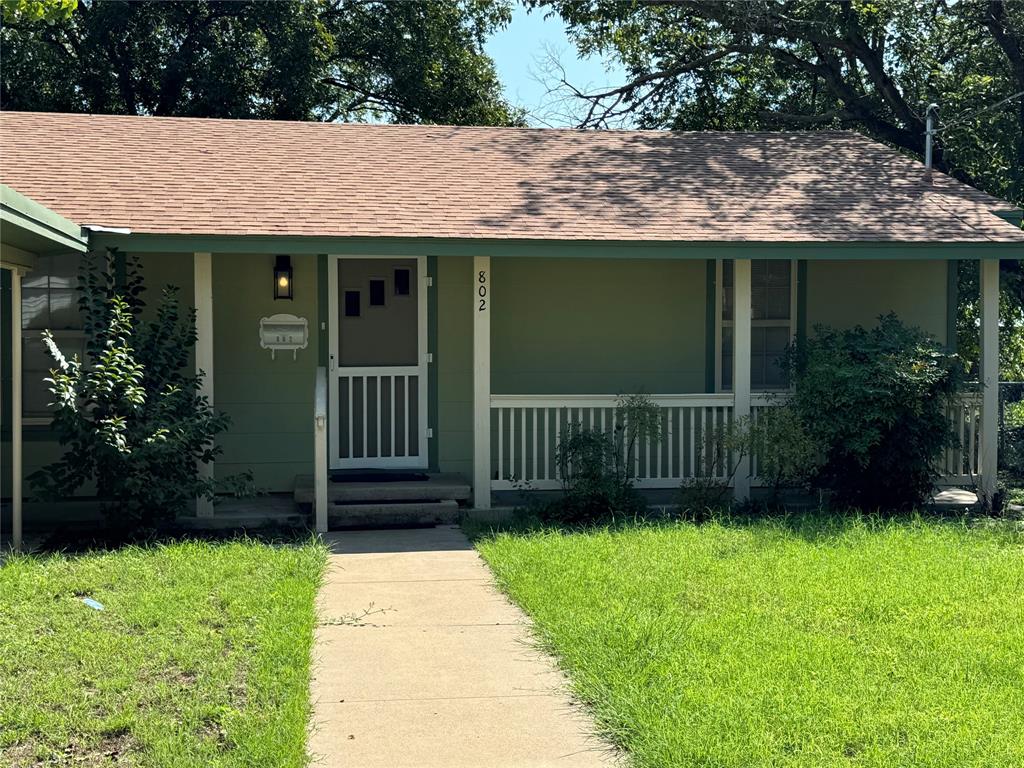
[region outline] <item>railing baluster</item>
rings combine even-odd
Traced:
[[[390,378],[390,404],[389,417],[390,421],[389,428],[389,456],[395,458],[396,454],[395,426],[397,421],[397,417],[395,405],[396,401],[397,376],[393,375]]]
[[[525,407],[520,409],[521,417],[521,465],[522,471],[521,478],[522,482],[527,480],[527,436],[526,432],[527,428],[527,408]]]
[[[537,472],[541,456],[541,423],[539,420],[541,413],[541,409],[535,407],[534,412],[534,477],[535,481],[539,476]]]
[[[348,426],[348,459],[354,459],[354,432],[353,413],[354,391],[354,386],[355,376],[348,377]]]
[[[492,406],[492,411],[496,411],[497,419],[497,449],[496,453],[497,461],[497,466],[496,479],[500,481],[504,479],[503,466],[503,452],[504,440],[503,419],[504,409],[499,407],[495,410]]]
[[[686,410],[690,413],[690,466],[692,470],[689,477],[698,477],[697,472],[697,413],[700,413],[700,418],[701,430],[703,427],[703,408],[691,408]]]
[[[561,428],[563,407],[557,407],[555,410],[555,445],[554,468],[554,476],[556,480],[561,480],[561,473],[559,457],[560,453],[558,449],[561,441]]]
[[[363,429],[362,440],[362,457],[365,458],[368,456],[368,421],[369,417],[368,404],[368,394],[369,376],[364,376],[362,380],[362,409],[363,413],[362,422]]]
[[[659,409],[659,435],[656,446],[656,458],[655,473],[647,473],[653,477],[661,477],[662,463],[662,444],[665,438],[665,434],[666,430],[661,428],[664,426],[664,409]]]

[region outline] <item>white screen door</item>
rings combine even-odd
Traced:
[[[329,258],[329,344],[330,468],[427,468],[427,462],[427,284],[424,257],[399,258],[333,256]]]

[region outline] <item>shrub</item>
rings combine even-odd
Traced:
[[[585,523],[621,514],[633,516],[644,513],[646,506],[643,498],[633,486],[636,446],[642,439],[657,441],[661,435],[661,409],[644,394],[622,395],[617,400],[615,424],[611,432],[585,427],[578,423],[569,424],[556,447],[556,457],[563,489],[563,497],[541,508],[542,518],[565,523]]]
[[[1001,463],[1013,478],[1024,479],[1024,400],[1008,403],[1004,406]]]
[[[200,476],[196,464],[212,462],[219,451],[212,440],[228,427],[229,417],[212,409],[207,399],[199,393],[200,377],[188,373],[189,350],[196,342],[194,311],[181,312],[174,287],[165,289],[152,321],[141,320],[143,283],[137,260],[129,259],[126,280],[119,286],[113,276],[114,254],[108,251],[105,256],[87,255],[83,260],[79,305],[86,334],[86,360],[65,357],[48,331],[43,339],[56,364],[48,381],[54,400],[53,426],[66,453],[60,460],[28,478],[41,498],[57,499],[72,495],[91,480],[95,482],[99,500],[114,528],[148,527],[182,513],[196,497],[212,498],[216,488],[214,481]],[[221,486],[239,491],[249,482],[246,475],[224,480]]]
[[[756,472],[763,483],[772,490],[772,499],[776,501],[782,488],[806,488],[811,485],[820,467],[823,450],[821,445],[810,432],[795,407],[788,404],[780,404],[761,410],[751,427],[750,450],[756,459]]]
[[[693,465],[699,469],[696,476],[683,480],[679,501],[680,508],[689,519],[706,520],[711,513],[729,503],[730,486],[743,458],[751,453],[751,422],[749,418],[726,422],[707,431],[694,445],[695,457]]]
[[[903,325],[894,314],[882,316],[878,325],[868,331],[859,326],[847,331],[818,326],[814,338],[789,351],[788,364],[795,389],[792,405],[811,438],[823,447],[823,461],[814,482],[833,493],[837,503],[867,509],[914,507],[928,499],[938,475],[937,463],[944,450],[956,441],[946,414],[948,405],[959,395],[963,379],[961,362],[921,330]]]

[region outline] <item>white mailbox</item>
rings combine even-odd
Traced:
[[[278,350],[292,350],[294,360],[297,356],[297,350],[306,348],[308,344],[308,319],[289,314],[276,314],[269,317],[263,317],[260,321],[260,346],[265,349],[270,349],[273,360]]]

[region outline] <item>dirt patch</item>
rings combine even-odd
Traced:
[[[0,751],[0,763],[11,768],[73,767],[78,768],[99,768],[128,765],[133,754],[137,752],[137,745],[129,732],[117,732],[101,736],[98,740],[76,737],[61,748],[51,745],[44,745],[37,741],[22,742]]]

